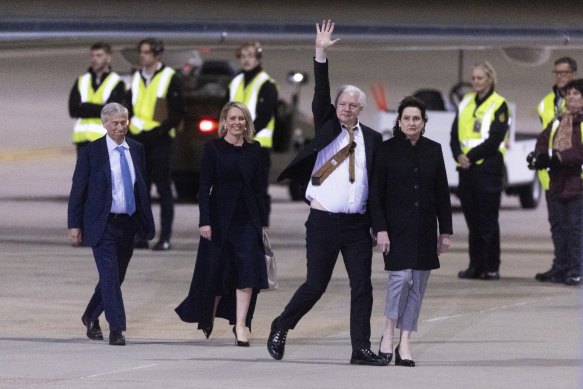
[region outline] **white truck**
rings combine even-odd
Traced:
[[[534,171],[527,169],[526,156],[534,149],[536,142],[536,135],[524,134],[517,134],[515,120],[512,119],[507,144],[507,150],[505,158],[505,173],[504,171],[505,194],[519,196],[521,206],[526,209],[533,209],[538,206],[542,193],[542,187]],[[457,188],[459,179],[456,165],[449,146],[451,127],[457,112],[447,111],[427,111],[428,120],[424,136],[441,144],[446,168],[450,191],[455,193]],[[374,128],[383,135],[383,139],[391,138],[397,113],[379,110]],[[516,105],[510,102],[511,119],[516,117]]]

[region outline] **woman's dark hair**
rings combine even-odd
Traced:
[[[401,119],[404,109],[410,107],[414,107],[420,109],[422,119],[425,124],[428,122],[428,118],[426,114],[426,104],[421,100],[413,96],[407,96],[400,102],[397,111],[398,114],[393,128],[393,135],[402,134],[401,130],[398,123]],[[423,135],[425,131],[424,127],[420,134]]]
[[[576,90],[582,95],[583,95],[583,79],[576,79],[569,82],[569,83],[565,85],[564,90],[566,92],[567,92],[571,89],[575,89]]]

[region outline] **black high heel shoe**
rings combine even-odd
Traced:
[[[238,340],[236,332],[236,326],[233,326],[233,332],[235,336],[236,342],[236,346],[241,347],[249,347],[250,345],[249,341],[242,341]]]
[[[213,330],[213,327],[211,326],[212,327],[204,328],[202,330],[206,338],[206,339],[210,339],[209,338]]]
[[[399,353],[399,349],[400,345],[398,345],[395,350],[395,364],[396,366],[415,367],[415,363],[413,360],[407,359],[401,359],[401,357]]]
[[[393,355],[392,353],[385,353],[381,351],[381,347],[379,344],[379,347],[378,356],[387,360],[387,365],[391,362]],[[380,342],[382,344],[383,337],[382,335]]]

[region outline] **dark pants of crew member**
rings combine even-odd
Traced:
[[[120,214],[117,218],[110,214],[103,236],[92,249],[99,276],[99,281],[91,298],[83,316],[87,317],[89,321],[95,321],[105,310],[105,316],[111,331],[126,331],[126,320],[121,288],[134,248],[134,239],[136,231],[135,224],[135,217]]]
[[[553,267],[567,277],[579,277],[581,274],[581,263],[583,255],[583,196],[579,195],[573,199],[565,200],[553,199],[547,191],[546,195],[548,211],[548,217],[551,228],[551,232],[554,248],[554,252],[555,258],[553,262]]]
[[[469,267],[480,272],[498,272],[500,265],[500,242],[499,211],[501,199],[501,178],[487,174],[481,174],[473,172],[459,172],[459,184],[457,194],[460,200],[465,219],[469,230],[469,252],[470,260]]]
[[[276,320],[277,329],[284,330],[293,329],[303,316],[311,309],[324,293],[331,278],[339,253],[342,253],[350,284],[351,291],[350,332],[352,347],[354,351],[364,348],[370,348],[370,322],[373,300],[371,278],[372,240],[370,233],[370,221],[367,216],[358,214],[337,214],[311,209],[306,225],[307,275],[306,280],[295,293],[283,312]]]
[[[261,147],[261,151],[260,156],[261,160],[260,167],[260,173],[262,176],[261,185],[261,189],[263,193],[263,200],[266,213],[269,223],[269,218],[271,211],[271,198],[269,194],[269,173],[271,165],[271,148],[267,148]]]
[[[174,215],[174,199],[172,191],[171,169],[170,166],[173,144],[173,138],[166,135],[158,136],[154,138],[139,135],[136,139],[144,145],[146,161],[146,173],[147,171],[146,184],[149,192],[153,183],[155,185],[159,196],[160,206],[160,241],[170,241]]]

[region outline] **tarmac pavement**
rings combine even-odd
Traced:
[[[69,247],[66,228],[66,204],[74,163],[74,152],[60,152],[0,158],[0,302],[0,388],[335,388],[582,388],[581,289],[554,284],[542,284],[534,281],[534,274],[548,269],[553,254],[544,202],[534,211],[521,210],[515,198],[504,198],[501,214],[502,242],[501,281],[457,280],[456,273],[467,266],[467,229],[460,211],[455,212],[453,246],[441,259],[442,268],[432,273],[421,313],[418,333],[414,334],[412,350],[416,368],[350,366],[349,309],[349,285],[341,258],[326,294],[289,335],[284,360],[272,360],[265,346],[271,320],[279,314],[305,276],[305,221],[308,211],[306,204],[289,202],[284,186],[270,187],[274,199],[270,237],[278,263],[280,290],[259,294],[249,349],[235,347],[231,329],[224,320],[217,320],[210,341],[191,324],[181,322],[173,311],[189,290],[198,240],[198,208],[191,204],[177,204],[172,252],[135,251],[123,288],[128,324],[126,347],[111,347],[104,341],[88,341],[80,317],[98,279],[90,249]],[[384,324],[383,312],[386,276],[380,255],[376,250],[373,260],[374,305],[372,323],[372,349],[376,352]],[[107,339],[108,325],[102,317],[101,324]],[[154,204],[156,223],[159,210]]]

